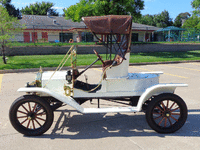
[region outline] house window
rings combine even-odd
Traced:
[[[73,39],[73,33],[59,33],[59,38],[60,42],[69,42],[70,39]]]
[[[131,41],[134,42],[138,42],[138,33],[132,33],[132,36]]]
[[[24,41],[25,43],[29,43],[30,41],[30,33],[29,32],[25,32],[23,33],[24,37]]]
[[[94,41],[93,34],[89,32],[83,32],[81,33],[82,41],[85,42],[93,42]]]

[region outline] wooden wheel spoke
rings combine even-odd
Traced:
[[[41,106],[35,113],[39,112],[42,108]]]
[[[29,120],[27,125],[27,129],[29,127],[30,123],[31,120]]]
[[[43,121],[45,121],[47,120],[37,117],[36,118]]]
[[[32,112],[31,109],[30,102],[28,102],[28,104],[30,112]]]
[[[169,109],[170,109],[174,106],[175,102],[174,102]]]
[[[161,104],[164,111],[165,111],[165,106],[162,100]]]
[[[30,112],[22,105],[24,104],[20,105],[28,112]]]
[[[170,111],[173,112],[177,110],[181,108],[179,107],[176,108]]]
[[[19,116],[21,117],[16,117],[19,118],[27,118],[27,116]]]
[[[33,121],[32,119],[33,128],[35,129],[34,119]]]
[[[27,116],[27,113],[19,110],[16,112],[19,112],[23,114],[26,114]]]
[[[180,115],[180,113],[171,113],[171,115]]]
[[[21,125],[27,121],[29,119],[27,118],[22,122],[20,123]]]
[[[178,120],[172,116],[170,116],[172,119],[178,122]]]
[[[40,127],[42,126],[37,120],[36,118],[35,120]]]
[[[164,127],[166,127],[167,123],[167,118],[165,116],[165,120]]]
[[[153,119],[156,120],[162,117],[163,116],[159,116],[155,118]]]
[[[156,106],[155,108],[159,109],[162,113],[163,111],[160,107]]]
[[[166,108],[168,109],[169,104],[169,100],[167,100],[167,104]]]
[[[160,121],[158,125],[160,125],[163,121],[165,118],[164,116],[161,121]]]
[[[169,117],[168,120],[169,120],[171,127],[172,125],[172,123]]]
[[[37,116],[39,115],[43,116],[41,115],[46,115],[46,113],[44,111],[41,113],[36,114]]]
[[[37,105],[37,103],[35,103],[34,107],[32,112],[34,112]]]

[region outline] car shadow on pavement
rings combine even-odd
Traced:
[[[172,136],[180,136],[187,137],[191,136],[200,137],[200,123],[199,125],[200,117],[200,109],[192,109],[187,111],[189,112],[188,118],[184,126],[179,130],[174,133],[168,134],[162,134],[158,133],[151,129],[147,123],[145,118],[145,114],[141,112],[137,114],[130,113],[130,115],[118,113],[112,114],[81,114],[77,113],[73,114],[75,111],[61,110],[57,111],[59,117],[54,122],[52,126],[52,130],[50,134],[45,134],[34,138],[43,138],[56,139],[60,138],[79,139],[95,139],[109,137],[121,137],[144,136],[155,136],[159,137]]]

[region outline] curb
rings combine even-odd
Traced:
[[[133,66],[146,65],[150,65],[165,64],[170,64],[185,63],[196,62],[200,62],[200,60],[191,60],[187,61],[175,61],[159,62],[152,62],[136,63],[130,63],[129,66]],[[32,68],[30,69],[14,69],[4,70],[0,70],[0,74],[11,73],[18,73],[33,72],[38,72],[39,70],[39,68]],[[57,67],[45,67],[47,68],[42,68],[43,71],[55,71]],[[103,66],[99,65],[96,65],[92,66],[92,68],[100,68]],[[83,69],[87,67],[85,66],[79,66],[76,68],[81,69]],[[66,70],[72,68],[70,67],[64,67],[61,69]]]

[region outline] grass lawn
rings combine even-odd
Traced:
[[[3,61],[1,56],[0,65],[0,70],[11,69],[16,69],[35,68],[39,68],[40,66],[45,67],[57,67],[61,61],[63,59],[64,55],[33,55],[29,56],[9,56],[7,62],[7,64],[3,64]],[[132,53],[130,59],[130,63],[151,62],[157,62],[174,61],[195,60],[200,60],[200,50],[196,50],[198,51],[177,52],[162,52],[142,53]],[[88,54],[82,55],[84,54],[78,54],[77,57],[77,66],[86,65],[88,65],[92,63],[97,58],[95,54]],[[99,54],[102,56],[103,60],[105,60],[106,56],[105,54]],[[70,60],[68,60],[68,61],[65,65],[65,66],[69,66],[70,64]],[[102,64],[99,60],[96,64]]]

